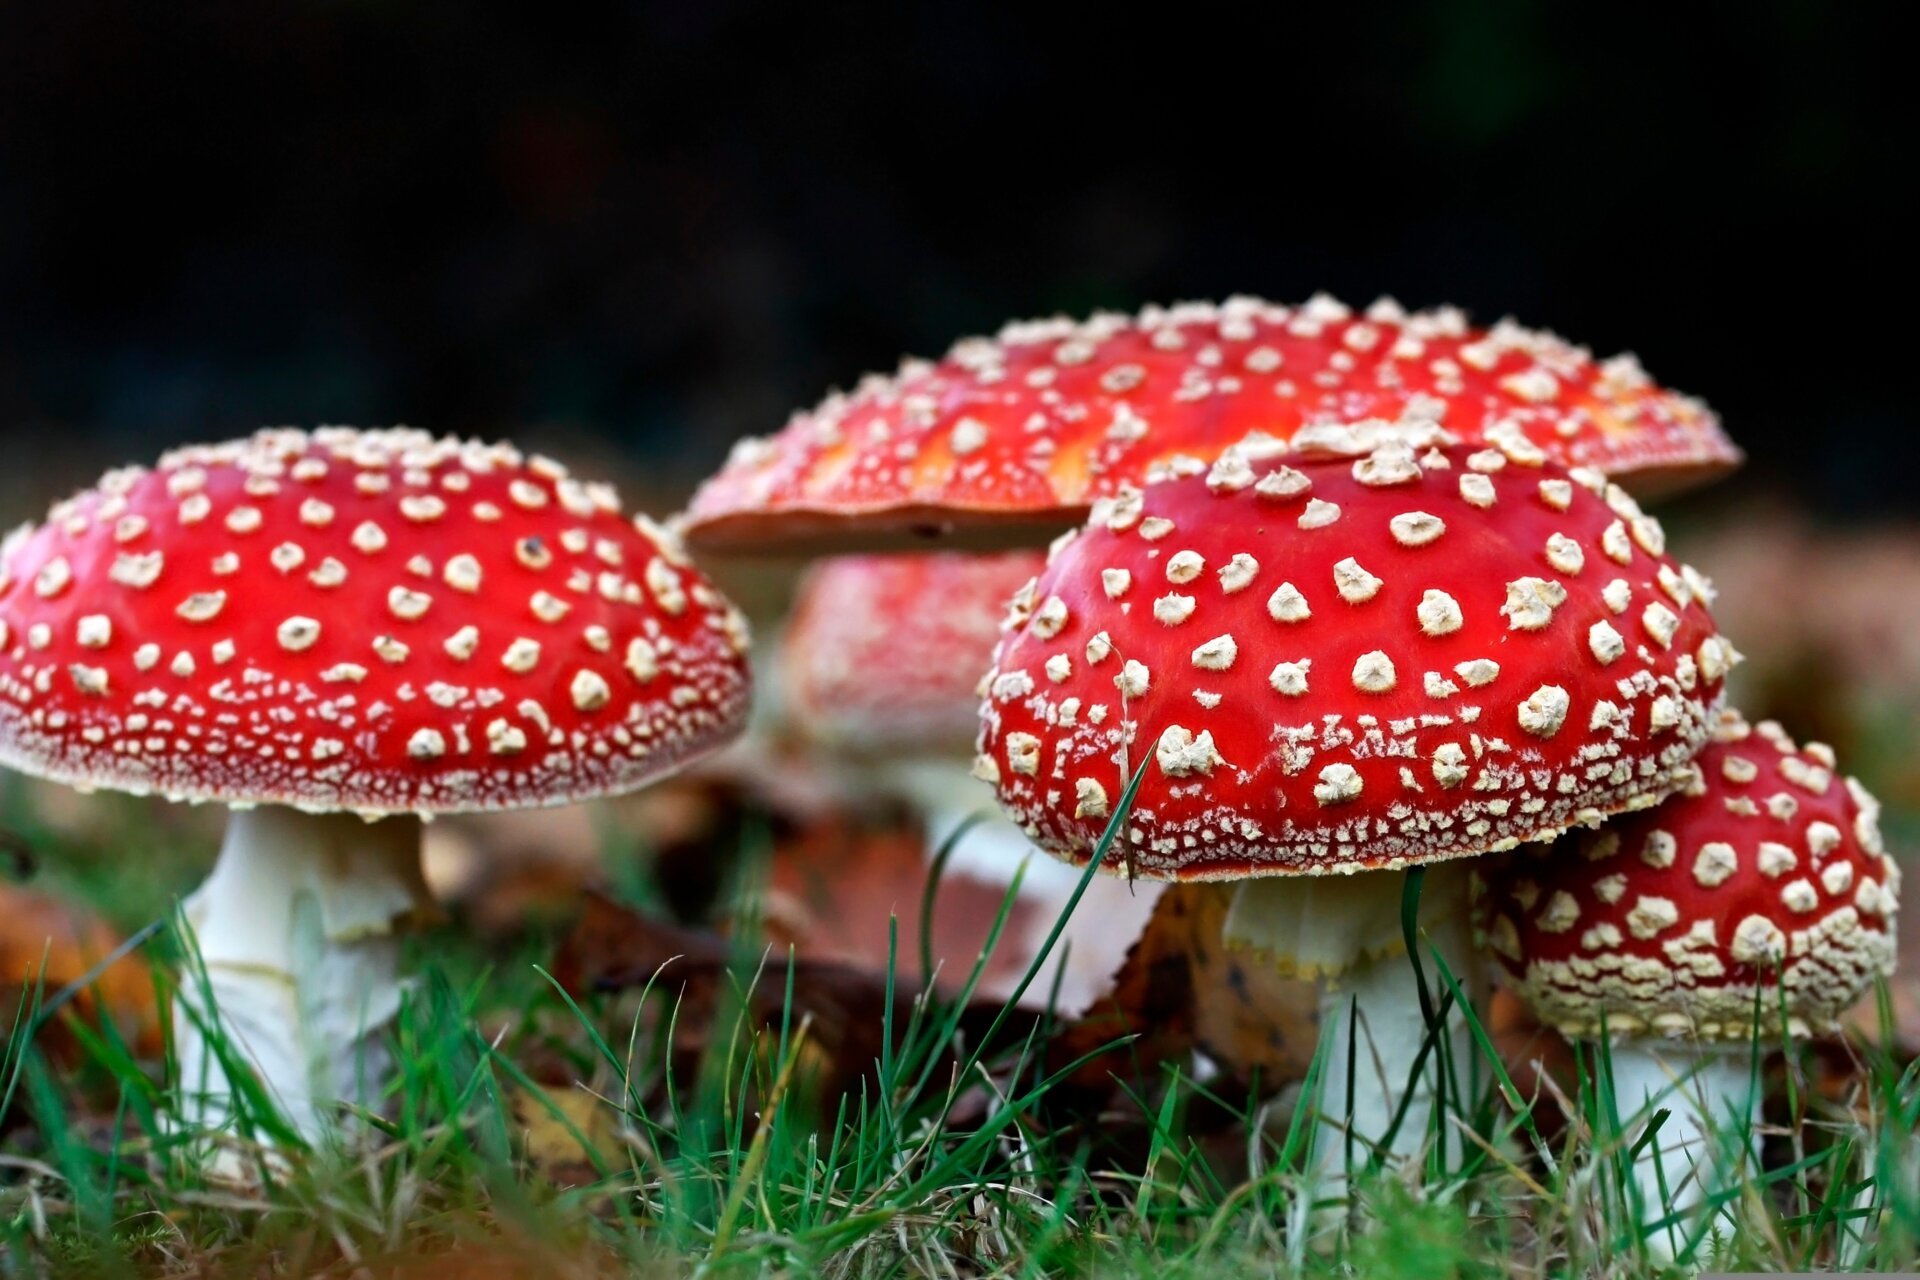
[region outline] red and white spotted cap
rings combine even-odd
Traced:
[[[1487,871],[1476,865],[1475,914],[1487,944],[1540,1017],[1572,1037],[1598,1035],[1603,1013],[1609,1032],[1746,1040],[1753,1032],[1757,991],[1763,1026],[1778,1020],[1783,990],[1789,1026],[1797,1034],[1826,1030],[1893,965],[1899,870],[1881,842],[1876,801],[1855,779],[1838,777],[1833,752],[1823,744],[1796,745],[1773,721],[1753,726],[1730,714],[1698,761],[1694,779],[1682,793],[1654,807]]]
[[[1007,601],[1044,568],[1043,552],[949,553],[837,556],[812,566],[798,590],[782,644],[784,686],[793,720],[808,736],[846,751],[873,753],[956,751],[963,760],[977,733],[981,678],[990,663]]]
[[[111,471],[95,488],[56,505],[43,525],[16,531],[0,550],[0,764],[65,782],[190,799],[369,813],[489,810],[559,803],[631,788],[729,740],[742,728],[750,692],[741,615],[685,560],[674,539],[643,516],[623,519],[612,487],[573,480],[561,465],[499,444],[464,443],[412,430],[266,430],[244,440],[171,452],[155,467]]]
[[[1595,472],[1514,466],[1497,450],[1413,451],[1392,443],[1357,461],[1307,463],[1256,474],[1242,459],[1224,458],[1207,476],[1168,481],[1100,503],[1085,531],[1059,548],[1033,590],[1016,599],[991,674],[977,772],[997,786],[1003,806],[1042,845],[1074,861],[1091,854],[1137,762],[1151,760],[1114,861],[1152,878],[1217,879],[1400,867],[1506,847],[1657,799],[1679,784],[1705,739],[1733,652],[1714,631],[1704,579],[1665,556],[1661,526]]]
[[[974,539],[1030,544],[1083,520],[1090,503],[1161,472],[1208,466],[1233,445],[1255,461],[1291,451],[1363,452],[1388,432],[1500,445],[1518,455],[1598,468],[1643,495],[1702,481],[1738,463],[1741,456],[1704,404],[1654,385],[1630,355],[1603,361],[1555,336],[1506,322],[1475,329],[1454,309],[1408,313],[1388,299],[1360,314],[1323,295],[1295,308],[1249,299],[1007,325],[997,337],[963,339],[939,362],[907,360],[893,376],[875,376],[797,416],[776,436],[742,441],[723,470],[699,491],[686,517],[689,540],[700,549],[771,552],[885,548],[914,533],[963,532]]]

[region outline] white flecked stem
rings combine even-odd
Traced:
[[[377,1097],[391,1067],[378,1035],[399,1009],[403,989],[398,977],[401,929],[430,904],[421,870],[421,823],[404,815],[369,823],[350,815],[309,815],[278,806],[233,812],[215,869],[184,906],[200,962],[182,977],[174,1020],[183,1120],[192,1127],[219,1128],[233,1122],[232,1086],[201,1022],[239,1050],[295,1129],[310,1140],[328,1133],[337,1100],[365,1104]]]
[[[1325,1199],[1343,1196],[1350,1145],[1354,1171],[1364,1168],[1377,1148],[1388,1170],[1433,1148],[1437,1108],[1469,1107],[1486,1071],[1478,1069],[1472,1033],[1460,1009],[1449,1011],[1443,1032],[1416,1074],[1415,1065],[1429,1032],[1413,965],[1405,950],[1399,916],[1405,873],[1380,871],[1343,876],[1262,879],[1245,882],[1235,896],[1224,932],[1229,945],[1252,946],[1285,970],[1318,979],[1324,1061],[1317,1104],[1322,1123],[1315,1139],[1316,1196]],[[1422,962],[1430,1007],[1439,1011],[1448,989],[1433,958],[1436,950],[1475,1009],[1484,1009],[1487,986],[1484,961],[1472,942],[1466,907],[1464,866],[1449,862],[1427,870],[1421,899]],[[1458,1167],[1466,1140],[1443,1118],[1438,1130],[1445,1167]],[[1404,1104],[1405,1114],[1396,1131],[1392,1122]],[[1447,1087],[1442,1093],[1441,1061],[1444,1056]]]
[[[1751,1079],[1750,1046],[1744,1043],[1705,1044],[1688,1040],[1634,1039],[1616,1041],[1609,1051],[1615,1105],[1629,1146],[1639,1141],[1652,1114],[1664,1109],[1669,1113],[1654,1140],[1642,1149],[1633,1170],[1644,1222],[1650,1225],[1675,1214],[1689,1214],[1671,1227],[1648,1234],[1647,1245],[1656,1258],[1670,1262],[1701,1226],[1689,1212],[1757,1168],[1758,1154],[1752,1135],[1759,1122],[1759,1095]]]

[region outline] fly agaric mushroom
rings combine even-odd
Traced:
[[[1322,1115],[1343,1116],[1348,1072],[1359,1072],[1352,1130],[1370,1144],[1386,1135],[1425,1032],[1420,993],[1399,947],[1402,870],[1503,849],[1657,800],[1689,775],[1732,656],[1704,609],[1705,582],[1664,555],[1661,527],[1594,471],[1512,465],[1500,451],[1433,450],[1420,457],[1394,442],[1355,462],[1314,462],[1256,474],[1240,459],[1100,502],[1083,533],[1062,542],[1035,586],[1015,599],[989,678],[977,768],[1030,837],[1072,862],[1091,856],[1140,761],[1145,775],[1109,858],[1148,878],[1233,882],[1225,936],[1299,973],[1340,980],[1323,999],[1323,1028],[1332,1034]],[[1423,905],[1433,943],[1472,993],[1477,966],[1465,923],[1463,876],[1432,875]],[[1417,1085],[1394,1150],[1404,1153],[1425,1142],[1432,1083]],[[1351,1063],[1340,1023],[1351,994],[1373,1049]],[[1464,1063],[1468,1044],[1456,1025],[1453,1052]]]
[[[1725,1184],[1720,1159],[1738,1146],[1713,1142],[1713,1130],[1747,1135],[1758,1119],[1749,1061],[1757,1038],[1827,1032],[1893,963],[1899,871],[1881,841],[1877,802],[1855,779],[1838,777],[1832,751],[1820,743],[1797,747],[1775,722],[1753,726],[1729,712],[1694,765],[1688,787],[1668,801],[1506,863],[1476,865],[1475,924],[1521,995],[1541,1019],[1574,1040],[1610,1037],[1613,1092],[1623,1121],[1669,1105],[1668,1119],[1636,1168],[1642,1199],[1657,1219],[1691,1207]]]
[[[781,643],[785,712],[802,733],[910,801],[924,814],[927,850],[948,849],[948,866],[985,882],[1008,887],[1020,875],[1020,896],[1042,937],[1052,927],[1078,888],[1080,876],[1050,858],[1040,857],[1024,834],[996,812],[966,765],[978,727],[981,678],[990,661],[1007,601],[1043,569],[1046,557],[1036,550],[998,553],[938,553],[836,556],[811,567],[799,586]],[[1098,921],[1095,927],[1068,926],[1071,950],[1057,947],[1028,991],[1037,1000],[1054,991],[1053,967],[1069,966],[1067,980],[1059,986],[1059,1012],[1078,1014],[1120,965],[1157,899],[1157,888],[1139,893],[1115,880],[1089,884],[1077,921]]]
[[[740,729],[749,697],[739,614],[683,557],[673,538],[643,516],[624,520],[611,486],[581,483],[551,460],[409,430],[266,430],[244,440],[172,451],[154,468],[118,469],[0,546],[0,763],[57,781],[234,807],[216,869],[186,905],[215,1006],[177,1019],[184,1089],[218,1082],[203,1024],[214,1011],[305,1135],[322,1134],[333,1099],[377,1097],[379,1052],[369,1037],[397,1011],[398,930],[428,906],[420,873],[420,821],[435,814],[555,805],[630,789],[722,744]],[[210,1119],[223,1104],[215,1094],[195,1110]]]
[[[884,549],[904,533],[963,529],[978,540],[1033,545],[1083,519],[1091,503],[1162,468],[1210,464],[1234,444],[1252,458],[1294,446],[1366,447],[1388,423],[1404,423],[1604,472],[1644,495],[1699,482],[1736,464],[1741,457],[1704,404],[1655,386],[1630,355],[1602,361],[1562,339],[1506,321],[1479,330],[1453,308],[1411,313],[1384,299],[1360,315],[1324,294],[1297,308],[1244,298],[1072,320],[1061,318],[1008,325],[996,338],[965,338],[937,363],[908,359],[893,376],[875,376],[797,416],[776,436],[740,442],[725,468],[701,489],[688,512],[688,540],[705,551]]]

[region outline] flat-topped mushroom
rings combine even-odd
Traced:
[[[1478,864],[1474,891],[1476,924],[1518,992],[1543,1020],[1573,1039],[1609,1038],[1614,1091],[1623,1120],[1666,1106],[1672,1113],[1636,1169],[1644,1202],[1655,1220],[1699,1203],[1732,1176],[1720,1165],[1741,1146],[1713,1136],[1751,1130],[1760,1100],[1750,1085],[1753,1045],[1835,1029],[1840,1016],[1893,968],[1899,871],[1880,838],[1877,802],[1857,781],[1838,775],[1833,753],[1821,743],[1798,746],[1772,721],[1753,726],[1729,712],[1696,762],[1687,788],[1663,803],[1502,864]]]
[[[749,695],[741,617],[685,558],[675,539],[644,517],[624,518],[611,486],[580,482],[551,460],[411,430],[266,430],[244,440],[172,451],[155,467],[117,469],[0,548],[0,764],[63,782],[236,806],[217,868],[187,907],[220,1013],[306,1132],[322,1131],[321,1104],[348,1094],[365,1041],[397,1008],[395,923],[425,904],[419,871],[419,819],[436,814],[558,804],[632,788],[726,742],[741,728]],[[179,1028],[189,1090],[206,1062],[197,1009]]]
[[[1045,555],[1037,550],[998,553],[938,553],[836,556],[813,565],[800,583],[780,645],[784,713],[798,731],[863,775],[874,789],[904,797],[924,819],[928,852],[946,849],[948,866],[990,883],[1009,887],[1019,876],[1019,895],[1041,936],[1049,931],[1078,887],[1079,875],[1038,851],[1020,830],[992,809],[991,796],[969,775],[968,762],[977,732],[982,677],[990,663],[1007,601],[1045,567]],[[1056,947],[1027,996],[1037,1003],[1050,999],[1055,966],[1072,965],[1059,1010],[1071,1016],[1118,967],[1158,897],[1158,885],[1138,891],[1116,880],[1091,883],[1065,938],[1072,947]]]
[[[1149,878],[1238,882],[1226,934],[1304,973],[1336,974],[1359,999],[1385,1070],[1377,1091],[1370,1072],[1353,1123],[1369,1141],[1383,1133],[1420,1038],[1419,996],[1405,962],[1371,963],[1399,945],[1400,876],[1375,874],[1501,850],[1657,800],[1688,777],[1733,656],[1705,609],[1706,581],[1666,556],[1660,526],[1594,471],[1516,465],[1497,450],[1413,450],[1393,442],[1360,459],[1255,469],[1230,456],[1205,475],[1166,481],[1101,502],[1082,534],[1061,544],[1035,586],[1015,600],[988,684],[977,769],[1032,838],[1072,862],[1090,857],[1140,762],[1146,774],[1110,858]],[[1431,927],[1457,974],[1475,972],[1457,876],[1430,879]],[[1419,1106],[1401,1140],[1425,1140]]]
[[[1296,308],[1251,299],[1012,324],[995,337],[962,339],[938,362],[912,360],[796,416],[777,436],[743,441],[689,508],[687,536],[700,549],[777,552],[888,548],[915,534],[958,532],[980,542],[1032,545],[1082,520],[1090,504],[1158,471],[1209,465],[1232,445],[1254,460],[1287,450],[1364,448],[1391,426],[1502,446],[1524,461],[1538,457],[1597,468],[1644,495],[1704,480],[1736,464],[1741,457],[1704,404],[1656,386],[1629,355],[1603,361],[1551,334],[1504,321],[1487,330],[1471,326],[1457,309],[1409,313],[1387,300],[1360,314],[1324,295]]]

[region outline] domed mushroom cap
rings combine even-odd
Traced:
[[[1553,335],[1505,322],[1480,330],[1453,309],[1409,314],[1385,300],[1362,315],[1323,295],[1298,308],[1238,297],[1222,305],[1200,304],[1008,325],[997,337],[963,339],[938,363],[911,360],[795,417],[778,435],[744,441],[691,503],[687,533],[696,547],[748,551],[879,549],[915,530],[963,529],[975,538],[1032,542],[1080,521],[1091,501],[1194,459],[1208,465],[1236,442],[1260,455],[1295,446],[1351,448],[1354,429],[1324,425],[1384,420],[1358,432],[1362,441],[1396,421],[1431,433],[1434,422],[1463,443],[1494,442],[1570,465],[1591,465],[1644,494],[1700,481],[1736,464],[1741,456],[1704,404],[1655,386],[1630,355],[1603,361]]]
[[[1753,727],[1731,714],[1698,760],[1690,786],[1664,803],[1477,874],[1475,918],[1490,947],[1539,1016],[1573,1037],[1598,1035],[1603,1014],[1608,1031],[1744,1039],[1753,1034],[1756,991],[1763,1027],[1778,1021],[1782,990],[1790,1026],[1797,1034],[1827,1029],[1892,966],[1899,872],[1880,840],[1877,802],[1855,779],[1838,777],[1832,752],[1820,743],[1797,746],[1771,721]]]
[[[1003,806],[1045,847],[1076,861],[1092,852],[1138,761],[1150,761],[1120,848],[1150,878],[1228,878],[1403,866],[1510,846],[1665,794],[1703,743],[1731,655],[1702,603],[1706,582],[1663,555],[1661,527],[1595,473],[1510,465],[1498,452],[1382,450],[1360,461],[1281,468],[1261,477],[1229,458],[1205,477],[1169,481],[1100,505],[1084,532],[1060,548],[1034,590],[1016,599],[990,681],[977,771],[997,785]]]
[[[245,440],[173,451],[154,468],[111,471],[96,488],[56,505],[43,526],[17,531],[0,550],[0,763],[65,782],[193,799],[378,813],[484,810],[557,803],[631,788],[731,738],[743,725],[749,688],[741,617],[650,520],[622,518],[611,487],[572,480],[561,465],[502,446],[462,443],[411,430],[267,430]]]
[[[816,739],[849,751],[926,753],[950,748],[964,756],[977,734],[980,680],[990,663],[1008,600],[1044,568],[1044,555],[1036,550],[993,554],[940,553],[844,556],[822,561],[809,570],[798,591],[782,645],[784,685],[797,726]]]

